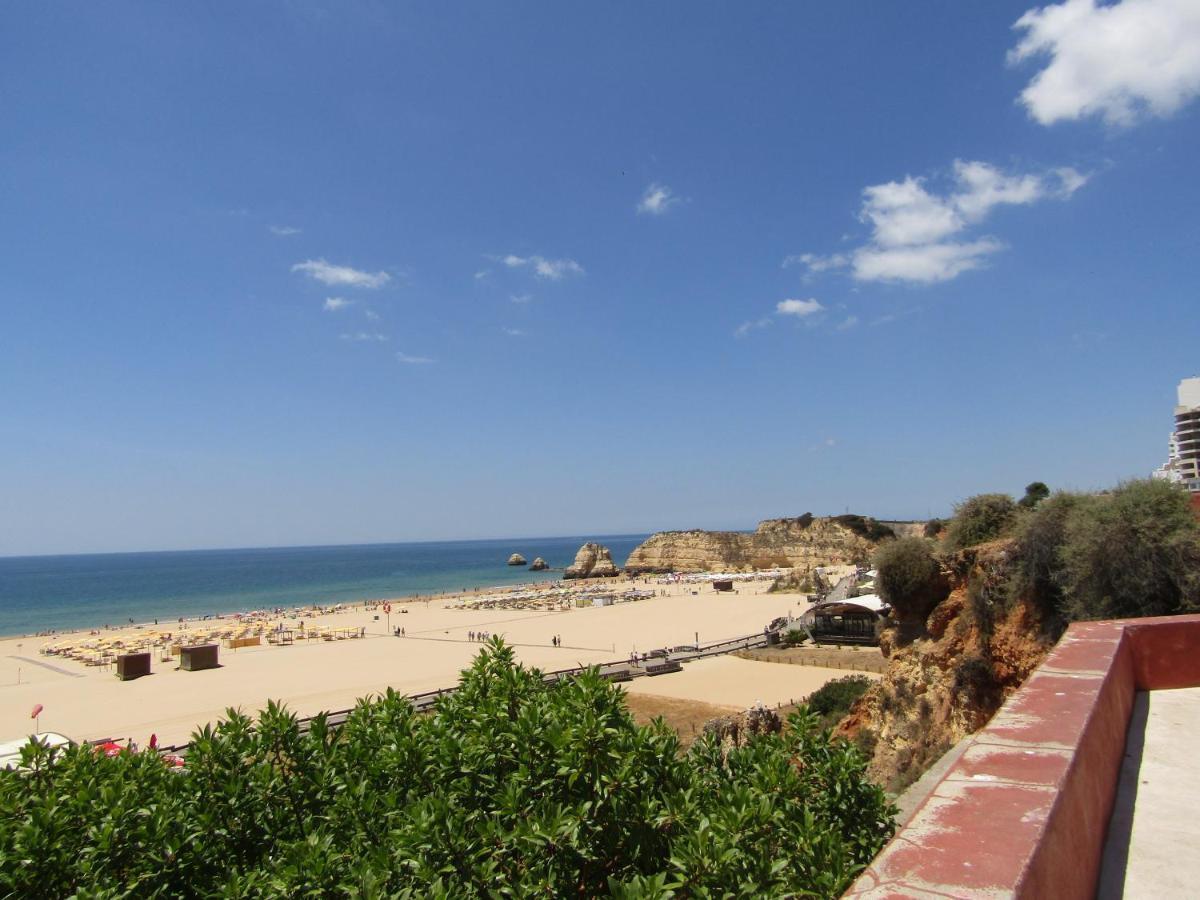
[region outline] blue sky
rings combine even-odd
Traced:
[[[938,516],[967,495],[1043,482],[1086,489],[1145,474],[1164,459],[1176,381],[1200,373],[1196,288],[1200,266],[1200,13],[1194,0],[1073,1],[1039,10],[1029,4],[418,3],[6,4],[0,26],[0,554],[630,532],[689,527],[748,527],[768,516],[855,511],[886,517]]]

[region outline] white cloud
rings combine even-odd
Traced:
[[[291,226],[269,225],[268,230],[273,234],[279,236],[291,236],[302,233],[302,229]]]
[[[752,331],[767,327],[773,324],[773,320],[767,316],[759,319],[745,322],[738,326],[733,333],[735,338],[744,338]]]
[[[837,330],[842,331],[849,330],[855,327],[859,324],[860,320],[857,315],[849,315],[840,323],[836,327]]]
[[[948,185],[940,191],[930,187],[930,179],[913,176],[864,188],[859,219],[871,228],[869,239],[851,252],[824,256],[808,253],[786,258],[785,266],[797,263],[807,266],[808,275],[848,266],[857,281],[888,281],[931,284],[950,280],[965,272],[983,266],[991,255],[1005,248],[1002,242],[990,236],[971,237],[967,232],[981,223],[999,206],[1026,206],[1050,197],[1067,198],[1086,183],[1091,177],[1066,166],[1044,173],[1007,173],[987,162],[954,160]]]
[[[350,333],[344,333],[339,336],[342,340],[354,342],[385,342],[389,340],[388,336],[377,332],[372,332],[361,331]]]
[[[780,315],[789,315],[804,318],[824,310],[822,304],[815,299],[786,299],[776,304],[776,313]]]
[[[510,254],[499,259],[503,264],[510,268],[531,267],[537,277],[552,280],[560,280],[569,275],[581,275],[585,273],[583,267],[572,259],[560,259],[556,260],[548,259],[539,255],[522,257]]]
[[[863,281],[901,281],[922,284],[931,284],[950,280],[965,272],[982,266],[989,255],[1002,249],[1003,245],[994,239],[984,238],[976,241],[963,243],[947,242],[911,246],[891,247],[865,246],[856,252],[854,262],[854,278]]]
[[[478,281],[488,278],[491,273],[490,270],[479,270],[474,273],[473,278]]]
[[[668,186],[658,183],[652,183],[646,189],[636,207],[638,214],[661,215],[667,212],[670,207],[678,203],[680,199],[672,191]]]
[[[821,256],[810,253],[788,255],[783,261],[781,267],[786,269],[796,265],[804,265],[810,273],[818,273],[843,267],[850,263],[850,258],[844,254],[834,254],[827,256]]]
[[[1021,93],[1021,100],[1032,118],[1044,125],[1096,115],[1111,125],[1128,126],[1147,116],[1168,117],[1200,94],[1200,4],[1193,0],[1129,0],[1099,7],[1093,0],[1068,0],[1064,3],[1028,10],[1013,26],[1024,34],[1007,56],[1011,64],[1048,56],[1048,62]]]
[[[504,327],[502,330],[506,335],[516,337],[525,336],[526,332],[522,329],[509,327]]]
[[[409,365],[422,365],[434,363],[434,359],[427,357],[411,355],[403,352],[396,352],[396,359],[401,363]]]
[[[1087,184],[1092,176],[1083,174],[1070,167],[1062,167],[1055,170],[1055,174],[1060,178],[1059,196],[1068,197],[1080,188]]]
[[[391,280],[391,276],[385,271],[371,273],[346,266],[332,265],[322,258],[298,263],[292,266],[292,272],[300,272],[328,286],[342,286],[373,289],[382,287]]]
[[[378,313],[372,310],[366,310],[365,315],[366,319],[370,321],[380,321],[381,317]]]
[[[510,299],[512,303],[521,305],[528,304],[533,298],[531,294],[523,294],[519,295],[510,295]]]
[[[325,299],[322,307],[325,312],[335,312],[343,309],[353,304],[354,301],[345,299],[341,297],[329,297]]]

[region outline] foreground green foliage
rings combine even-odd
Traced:
[[[151,753],[100,757],[83,747],[54,756],[47,748],[26,749],[27,772],[0,772],[0,895],[107,897],[338,897],[579,897],[837,896],[891,834],[891,811],[881,791],[866,780],[860,752],[821,733],[814,714],[801,709],[782,735],[763,736],[725,753],[713,739],[700,739],[685,756],[666,726],[636,727],[618,689],[592,673],[554,687],[515,664],[511,650],[496,640],[481,652],[456,693],[422,716],[396,693],[359,704],[343,727],[332,732],[320,718],[303,734],[292,714],[271,705],[256,723],[238,713],[196,735],[183,772],[170,771]]]

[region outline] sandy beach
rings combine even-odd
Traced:
[[[183,671],[159,649],[154,652],[152,674],[126,683],[116,678],[112,666],[88,666],[68,658],[40,654],[42,646],[89,638],[89,633],[0,639],[0,739],[32,732],[31,708],[41,703],[40,730],[60,732],[74,739],[129,738],[143,745],[154,732],[162,744],[184,742],[197,726],[219,719],[230,706],[252,713],[274,698],[301,715],[348,708],[361,697],[392,688],[406,694],[451,687],[479,649],[469,633],[482,631],[502,637],[516,648],[521,663],[548,670],[621,659],[635,652],[753,634],[779,615],[797,614],[806,603],[800,595],[768,594],[769,580],[738,583],[737,594],[717,594],[709,584],[662,584],[652,580],[612,582],[619,591],[635,587],[653,597],[609,606],[558,610],[457,608],[459,597],[393,603],[390,619],[381,609],[354,607],[309,618],[304,627],[365,634],[359,639],[299,641],[289,646],[263,645],[220,650],[221,668],[197,672]],[[757,700],[772,703],[800,697],[843,672],[722,658],[690,663],[682,673],[638,680],[631,690],[743,707]],[[105,639],[136,638],[152,628],[101,633]],[[406,636],[398,638],[389,630],[403,627]]]

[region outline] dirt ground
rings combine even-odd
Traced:
[[[645,694],[626,693],[627,704],[638,724],[647,724],[660,715],[667,725],[678,734],[684,747],[688,747],[703,731],[703,727],[709,720],[743,711],[737,707],[716,705],[699,701]]]
[[[758,661],[870,672],[882,674],[888,662],[876,647],[813,647],[783,648],[779,646],[738,652],[737,656]]]

